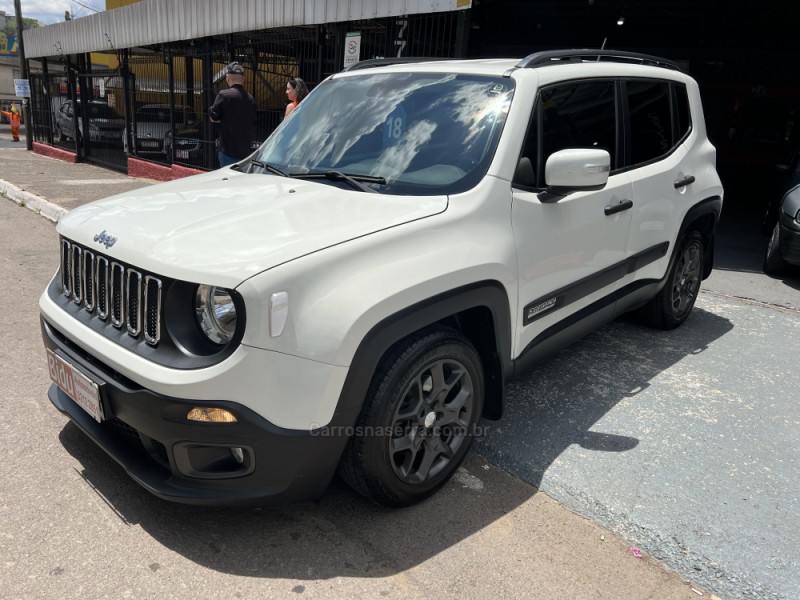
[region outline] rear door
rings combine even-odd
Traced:
[[[636,269],[627,276],[624,285],[636,280],[653,280],[662,278],[665,274],[683,216],[696,201],[694,197],[695,181],[709,164],[690,149],[694,147],[690,142],[692,130],[686,87],[680,83],[651,79],[630,79],[623,82],[621,88],[628,111],[625,161],[632,180],[635,197],[628,254]],[[700,152],[708,152],[704,147]]]

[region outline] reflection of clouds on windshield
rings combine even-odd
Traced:
[[[415,158],[435,144],[447,155],[459,159],[468,155],[476,165],[490,151],[496,125],[504,119],[514,88],[497,80],[465,80],[454,74],[426,74],[385,74],[335,78],[321,85],[292,116],[275,131],[263,148],[260,159],[294,174],[340,168],[352,173],[381,175],[389,181],[400,180]],[[388,118],[398,121],[396,133],[389,132]],[[447,163],[443,155],[431,156],[433,163]]]
[[[406,133],[400,142],[384,150],[378,158],[375,172],[390,180],[405,172],[408,166],[417,154],[420,148],[430,140],[437,127],[435,123],[428,121],[421,121],[415,123]]]
[[[484,83],[470,83],[457,88],[448,100],[454,108],[452,112],[455,119],[467,126],[467,135],[463,141],[464,144],[469,144],[485,127],[493,125],[500,111],[507,111],[510,98],[510,93],[491,95],[490,88],[496,88],[495,84],[488,86]]]
[[[291,142],[292,149],[287,157],[288,164],[304,164],[307,169],[311,170],[321,165],[329,166],[337,164],[355,144],[384,124],[385,118],[410,96],[420,89],[454,79],[453,74],[440,77],[410,82],[399,90],[397,85],[392,86],[392,94],[384,96],[379,93],[371,96],[368,91],[375,87],[379,87],[382,82],[394,83],[390,76],[386,76],[363,79],[343,80],[339,85],[348,85],[349,91],[348,97],[344,97],[326,114],[317,116],[313,129],[303,128]]]

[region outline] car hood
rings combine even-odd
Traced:
[[[329,184],[260,174],[241,174],[228,168],[213,172],[135,190],[79,207],[61,218],[57,228],[59,233],[93,251],[163,276],[232,288],[255,274],[310,253],[379,231],[443,212],[447,207],[447,196],[393,196],[346,190]],[[116,238],[112,245],[105,246],[99,235],[104,232],[104,240]]]
[[[101,128],[112,128],[123,129],[125,125],[124,119],[95,119],[90,119],[90,123],[95,125]],[[79,119],[79,125],[82,125],[82,123]]]

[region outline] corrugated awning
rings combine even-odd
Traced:
[[[472,0],[224,0],[143,0],[138,3],[99,13],[75,20],[23,31],[26,58],[33,58],[115,50],[232,33],[294,26],[365,20],[394,16],[443,12],[471,8]]]

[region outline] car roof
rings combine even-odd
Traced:
[[[148,104],[140,106],[136,110],[149,109],[157,109],[161,110],[170,108],[170,104]],[[194,110],[192,107],[185,105],[175,105],[174,108],[177,109],[189,109]]]
[[[373,73],[378,72],[422,72],[439,73],[443,72],[464,74],[501,75],[511,69],[519,63],[519,59],[501,58],[493,59],[431,59],[423,61],[400,62],[396,63],[368,65],[366,60],[362,67],[335,74],[334,78],[367,72]]]
[[[523,58],[490,58],[468,59],[427,58],[369,59],[353,65],[333,77],[347,76],[358,72],[436,73],[471,74],[478,75],[515,77],[524,73],[536,72],[543,82],[549,80],[553,81],[586,76],[625,76],[654,77],[686,82],[687,77],[673,62],[650,55],[624,51],[579,49],[546,51],[535,53]]]

